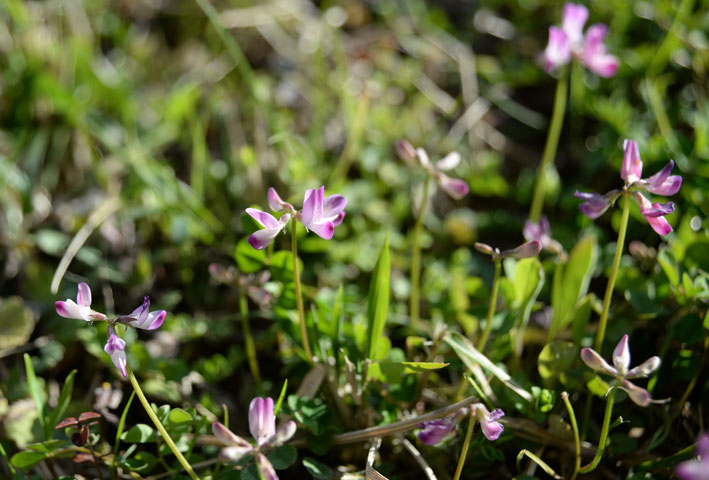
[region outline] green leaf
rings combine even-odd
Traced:
[[[36,451],[32,450],[20,452],[12,456],[11,462],[14,466],[18,468],[23,470],[31,468],[48,457],[48,454],[45,452]]]
[[[334,473],[332,469],[328,466],[312,458],[308,457],[304,457],[302,461],[303,465],[311,476],[317,480],[327,480],[333,477]]]
[[[447,363],[427,362],[392,362],[382,361],[369,364],[368,376],[380,379],[393,384],[397,384],[401,382],[404,375],[409,374],[417,373],[444,368],[449,365]]]
[[[297,459],[297,449],[291,445],[283,445],[268,453],[268,458],[276,470],[281,470],[286,469],[293,465]]]
[[[174,424],[179,424],[193,421],[192,420],[192,416],[186,411],[180,408],[173,408],[168,415],[168,422]]]
[[[11,349],[26,344],[30,337],[34,329],[35,323],[34,316],[31,309],[25,307],[24,302],[20,297],[14,296],[0,301],[0,350]]]
[[[665,248],[661,248],[658,254],[657,260],[668,279],[670,283],[673,287],[677,287],[679,283],[679,273],[677,265],[669,250]]]
[[[31,357],[25,352],[24,358],[28,387],[36,407],[39,421],[46,438],[50,436],[47,431],[45,418],[44,414],[45,408],[44,400],[42,394],[33,366]]]
[[[67,376],[63,385],[57,405],[57,408],[53,410],[49,417],[47,426],[48,430],[53,430],[62,418],[64,415],[70,403],[72,395],[74,379],[77,370],[72,370]]]
[[[143,424],[137,424],[129,430],[121,435],[121,440],[130,443],[150,443],[156,441],[156,435],[153,429],[149,425]]]
[[[548,339],[552,339],[572,321],[578,301],[586,295],[591,277],[595,267],[598,255],[598,249],[595,237],[587,236],[580,240],[570,252],[566,265],[560,265],[556,268],[552,291],[552,299],[553,317]]]
[[[254,273],[263,269],[266,258],[266,251],[253,248],[248,242],[248,238],[242,238],[237,244],[234,251],[234,257],[240,271],[244,273]]]
[[[293,282],[294,277],[293,262],[293,254],[289,251],[282,250],[273,254],[271,258],[270,267],[274,280],[280,281],[285,283],[289,282]],[[304,269],[304,265],[300,257],[298,260],[298,268],[301,273]]]
[[[593,297],[591,293],[585,296],[577,303],[575,311],[573,315],[572,324],[572,339],[578,344],[580,344],[582,339],[586,334],[586,328],[590,319],[592,308]]]
[[[608,392],[610,385],[606,382],[601,379],[598,375],[594,375],[592,379],[587,382],[587,387],[591,393],[600,397],[605,397]]]
[[[135,390],[134,390],[128,400],[121,415],[117,428],[116,438],[114,444],[114,454],[118,451],[119,442],[124,430],[125,423],[128,412],[133,400],[136,395]]]
[[[569,370],[577,359],[577,348],[572,342],[554,341],[545,345],[538,357],[538,371],[543,380],[545,385],[551,387],[560,379],[563,384],[563,376],[565,372]]]
[[[389,306],[390,284],[390,267],[389,234],[387,233],[386,239],[374,269],[370,283],[368,298],[367,323],[367,334],[366,357],[372,359],[377,352],[380,339],[382,337],[386,321]]]

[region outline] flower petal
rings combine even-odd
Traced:
[[[334,223],[337,221],[336,225],[339,225],[344,217],[344,210],[347,204],[347,201],[345,197],[341,195],[331,195],[324,199],[323,208],[323,219],[331,221]]]
[[[553,26],[549,28],[549,38],[547,46],[544,53],[544,67],[547,72],[551,72],[568,63],[571,58],[571,49],[567,34],[563,30]]]
[[[260,476],[263,480],[280,480],[273,466],[266,456],[261,453],[257,453],[256,458],[256,462],[257,466]]]
[[[326,222],[313,224],[309,225],[309,230],[313,232],[322,238],[327,240],[331,239],[334,233],[335,226],[333,222],[328,221]]]
[[[629,370],[625,377],[625,378],[629,379],[646,377],[653,372],[659,368],[661,364],[661,360],[658,356],[654,356],[637,366]]]
[[[638,405],[643,407],[647,407],[651,403],[651,398],[649,392],[645,389],[637,386],[627,380],[624,380],[622,386],[618,387],[626,392],[631,400]]]
[[[585,201],[578,208],[588,217],[592,219],[596,219],[606,211],[610,207],[611,203],[608,197],[608,194],[604,195],[599,194],[575,191],[574,196]]]
[[[248,446],[250,448],[251,446],[248,441],[230,431],[227,427],[219,422],[212,422],[212,431],[216,438],[225,445],[233,445],[238,446],[243,448]]]
[[[461,160],[461,157],[459,153],[455,151],[448,154],[436,163],[435,165],[438,170],[445,171],[450,170],[458,166]]]
[[[624,377],[627,372],[630,362],[630,353],[628,343],[628,336],[626,333],[621,339],[617,345],[615,349],[612,357],[613,363],[617,370],[619,375]]]
[[[580,354],[582,360],[587,366],[595,371],[602,372],[614,376],[618,376],[618,371],[607,363],[596,351],[590,348],[582,348]]]
[[[480,404],[475,405],[476,410],[475,412],[483,433],[488,440],[492,441],[497,440],[504,430],[504,426],[500,423],[496,421],[506,414],[500,409],[495,409],[492,413],[488,411],[484,405]]]
[[[84,313],[86,309],[80,306],[71,299],[67,299],[66,301],[59,301],[55,302],[55,306],[57,313],[61,316],[66,318],[79,319],[87,321],[92,321]]]
[[[107,342],[104,348],[104,351],[109,354],[114,364],[121,372],[124,377],[126,377],[126,367],[127,361],[125,351],[126,342],[118,336],[113,328],[109,326],[108,329],[108,337]]]
[[[81,306],[90,307],[92,300],[90,287],[86,283],[82,282],[78,284],[77,299],[76,303]]]
[[[408,141],[404,140],[399,140],[395,145],[395,149],[398,156],[408,164],[413,164],[416,157],[416,149]]]
[[[674,204],[671,202],[665,205],[657,204],[651,204],[650,201],[639,192],[633,192],[633,196],[639,205],[644,217],[656,233],[662,236],[669,234],[672,230],[672,228],[664,217],[662,211],[666,211],[670,209],[674,210]]]
[[[234,463],[239,461],[248,454],[253,452],[253,447],[248,444],[245,446],[240,446],[232,445],[222,448],[219,452],[218,457],[221,462],[228,463]]]
[[[422,429],[417,436],[422,442],[428,445],[435,445],[444,439],[456,426],[456,422],[450,417],[442,419],[439,419],[421,423],[418,427]]]
[[[621,168],[621,177],[625,182],[628,185],[632,184],[641,179],[643,164],[640,158],[637,142],[625,139],[623,146],[624,153]]]
[[[258,250],[261,250],[267,247],[280,232],[281,230],[280,228],[272,229],[263,229],[253,233],[248,240],[249,244],[254,248]]]
[[[270,229],[278,228],[279,224],[278,220],[270,214],[253,208],[246,208],[246,213],[257,221],[261,226],[265,228]]]
[[[601,24],[595,24],[587,30],[584,43],[583,54],[583,64],[590,70],[600,76],[606,78],[614,76],[619,66],[619,60],[614,56],[607,53],[606,47],[603,42],[608,30],[608,26]]]
[[[272,447],[278,446],[290,440],[297,430],[297,426],[295,422],[291,420],[289,420],[278,428],[275,433],[271,438],[267,440],[267,444]]]
[[[282,200],[274,188],[270,187],[268,190],[268,200],[269,206],[272,210],[277,212],[286,211],[291,211],[294,209],[291,204]]]
[[[562,15],[562,29],[572,44],[580,44],[583,37],[583,28],[588,18],[588,11],[586,7],[582,5],[570,3],[566,3],[563,8]]]
[[[536,256],[541,252],[542,246],[541,242],[537,240],[532,240],[534,241],[527,242],[513,249],[501,252],[500,257],[504,258],[511,257],[519,259],[530,258]]]
[[[320,223],[323,212],[324,190],[324,186],[322,186],[318,189],[308,189],[305,194],[301,220],[303,224],[306,228],[310,229],[312,224]]]
[[[466,181],[449,177],[442,173],[436,171],[435,176],[439,185],[446,193],[455,199],[459,200],[469,193],[469,187]]]
[[[474,248],[480,252],[489,255],[493,255],[494,253],[494,248],[486,244],[479,242],[474,243]]]
[[[134,320],[129,320],[127,324],[135,328],[150,330],[154,330],[160,327],[164,321],[166,314],[166,310],[155,311],[149,312],[147,316],[145,316],[142,322],[136,319]],[[127,317],[122,317],[119,320],[126,318]],[[132,318],[134,317],[128,316],[127,318]]]
[[[416,154],[420,164],[427,170],[431,170],[432,166],[428,155],[425,149],[421,148],[417,148],[416,150]]]
[[[651,207],[640,210],[644,217],[651,217],[655,218],[667,215],[674,211],[674,202],[668,202],[664,204],[657,203],[653,203]]]
[[[249,408],[249,428],[252,435],[257,441],[258,445],[263,445],[275,432],[275,420],[273,399],[269,397],[264,398],[260,397],[256,397],[251,402]]]

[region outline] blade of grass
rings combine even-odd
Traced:
[[[48,431],[52,431],[58,423],[65,413],[70,403],[73,391],[74,377],[77,372],[76,368],[67,375],[58,400],[57,406],[48,417],[48,423],[47,427]]]
[[[43,431],[45,439],[49,439],[49,435],[47,434],[46,419],[44,415],[45,407],[44,401],[42,397],[42,393],[33,367],[31,357],[25,353],[24,358],[28,387],[36,407],[38,414],[39,421]]]
[[[368,295],[367,324],[367,329],[368,335],[366,357],[373,360],[377,352],[379,341],[383,333],[389,306],[390,267],[389,234],[387,233],[385,241],[373,272]]]

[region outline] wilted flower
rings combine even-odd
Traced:
[[[223,462],[236,462],[249,454],[253,455],[261,477],[266,480],[277,480],[278,477],[271,463],[263,452],[267,449],[279,446],[286,442],[296,433],[296,423],[290,419],[276,430],[273,399],[269,397],[265,398],[257,397],[252,400],[249,407],[249,430],[256,441],[255,445],[251,445],[248,441],[234,434],[222,424],[216,421],[212,425],[213,434],[226,446],[219,451],[219,459]]]
[[[614,351],[612,359],[614,366],[609,365],[596,351],[590,348],[583,348],[581,351],[581,358],[588,367],[598,372],[613,376],[617,381],[617,387],[625,391],[634,403],[640,406],[647,407],[651,401],[650,393],[645,389],[637,386],[630,382],[631,379],[646,377],[659,368],[662,359],[655,355],[638,366],[629,370],[630,360],[630,353],[628,343],[628,335],[626,334],[621,338]]]
[[[119,337],[114,326],[119,323],[140,329],[155,330],[161,326],[166,316],[166,311],[162,310],[149,312],[150,302],[148,295],[144,297],[143,304],[134,310],[131,314],[122,316],[115,319],[110,319],[104,314],[90,309],[91,299],[91,289],[84,281],[78,285],[77,302],[69,300],[56,302],[56,310],[59,315],[69,318],[74,318],[89,321],[105,320],[108,324],[107,329],[108,338],[104,350],[111,358],[114,364],[121,372],[124,377],[126,376],[126,357],[125,350],[126,342]]]
[[[696,444],[696,449],[697,459],[685,462],[679,465],[675,472],[676,475],[682,480],[709,480],[709,433],[702,433],[698,438]]]
[[[437,183],[447,194],[456,199],[462,199],[469,191],[469,187],[467,183],[460,179],[452,178],[441,172],[453,169],[460,164],[461,158],[459,152],[452,152],[434,164],[432,164],[426,151],[422,148],[415,149],[410,143],[404,140],[400,140],[396,145],[396,150],[398,155],[409,164],[413,164],[417,159],[419,164],[424,168],[429,175],[436,179]]]
[[[341,195],[334,195],[324,198],[324,185],[318,189],[308,189],[305,194],[303,207],[302,211],[296,211],[293,205],[282,200],[273,187],[269,188],[268,195],[269,208],[277,212],[289,211],[278,219],[270,214],[253,208],[246,209],[246,213],[256,220],[263,228],[250,236],[248,241],[256,249],[263,249],[272,242],[275,237],[284,229],[290,220],[294,218],[302,222],[307,231],[311,230],[320,237],[328,240],[332,238],[335,227],[341,224],[345,216],[346,198]]]
[[[682,177],[678,175],[670,175],[674,165],[672,160],[664,168],[654,175],[646,179],[642,179],[642,163],[636,141],[625,140],[623,146],[624,154],[620,173],[625,184],[623,192],[631,192],[633,197],[640,208],[641,213],[654,231],[663,236],[671,232],[672,228],[667,221],[664,216],[674,211],[674,202],[663,203],[653,203],[643,195],[643,191],[659,195],[674,195],[679,191],[682,181]],[[578,207],[588,217],[594,219],[603,214],[615,201],[622,192],[618,190],[612,190],[604,195],[576,191],[575,196],[585,201]]]
[[[457,425],[471,410],[465,406],[446,418],[429,421],[419,424],[420,431],[417,437],[424,443],[430,445],[434,445],[440,442],[447,435],[456,428]],[[496,409],[490,413],[483,404],[477,403],[470,407],[475,415],[486,438],[491,441],[497,440],[504,429],[503,425],[496,421],[506,414],[500,409]]]
[[[523,235],[527,241],[539,241],[541,244],[543,249],[546,249],[554,253],[559,254],[563,253],[563,248],[560,243],[551,237],[551,230],[549,222],[546,216],[542,215],[540,218],[538,223],[531,220],[526,220],[523,229]]]
[[[477,241],[474,245],[475,249],[485,254],[492,256],[494,261],[509,257],[518,258],[516,259],[530,258],[538,255],[542,248],[542,243],[538,240],[533,240],[520,245],[512,249],[501,251],[486,244]]]
[[[607,53],[607,49],[603,42],[608,30],[607,26],[603,24],[593,24],[583,36],[583,28],[588,18],[588,9],[584,6],[571,3],[566,3],[563,8],[561,28],[553,26],[549,28],[549,41],[544,54],[545,60],[545,69],[549,72],[567,64],[574,57],[590,70],[602,77],[612,77],[617,70],[619,62],[616,57]]]

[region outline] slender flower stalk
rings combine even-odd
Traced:
[[[491,329],[493,319],[497,304],[497,300],[499,288],[501,269],[501,259],[495,259],[495,271],[492,286],[492,291],[489,304],[485,329],[478,343],[478,350],[482,352],[484,351]]]
[[[619,227],[616,250],[604,296],[603,308],[600,319],[595,344],[595,350],[601,351],[604,338],[612,296],[623,251],[628,222],[629,220],[630,202],[626,195],[624,202],[620,226]]]
[[[562,129],[567,100],[568,88],[568,76],[565,72],[557,81],[556,91],[551,122],[544,148],[541,162],[537,170],[535,184],[529,216],[529,219],[534,222],[538,222],[542,213],[544,202],[546,195],[546,184],[545,182],[546,172],[550,165],[554,162]]]
[[[411,267],[411,284],[410,307],[411,326],[414,330],[417,329],[419,320],[420,296],[421,257],[421,237],[423,229],[423,219],[426,206],[428,199],[430,177],[426,177],[424,182],[423,193],[421,203],[416,220],[413,236],[412,258]]]
[[[596,454],[591,462],[579,469],[579,473],[584,474],[588,473],[594,470],[600,462],[601,458],[602,458],[608,434],[616,389],[613,387],[607,395],[606,407],[601,432]]]
[[[193,480],[199,480],[199,478],[194,471],[189,463],[178,449],[174,442],[160,421],[147,400],[142,390],[138,381],[129,366],[126,366],[127,375],[141,403],[151,420],[154,424],[166,443],[184,469]]]
[[[575,461],[573,473],[570,480],[575,480],[579,472],[581,465],[581,459],[580,440],[578,426],[574,410],[569,400],[568,392],[562,392],[561,397],[568,412],[574,438],[575,456]]]
[[[254,339],[250,329],[249,320],[248,302],[244,286],[241,286],[239,296],[240,312],[242,327],[242,333],[244,337],[246,353],[250,369],[256,383],[258,391],[262,391],[262,384],[259,369],[257,356]]]
[[[298,311],[300,328],[303,345],[307,359],[310,364],[313,364],[312,351],[310,347],[304,310],[301,290],[301,286],[297,252],[297,221],[295,221],[292,226],[292,246],[293,268],[296,302]]]
[[[463,467],[465,463],[475,424],[475,418],[471,413],[470,417],[468,427],[457,465],[453,480],[459,480],[462,472]]]

